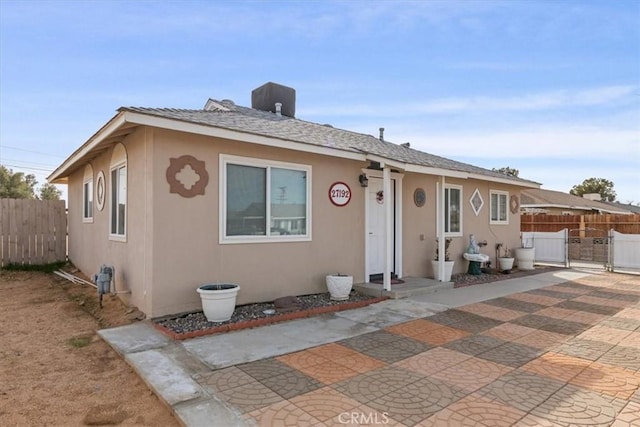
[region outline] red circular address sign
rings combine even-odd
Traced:
[[[351,191],[349,187],[346,183],[342,182],[334,182],[330,187],[328,195],[331,202],[336,206],[340,207],[345,206],[350,202],[351,196]]]

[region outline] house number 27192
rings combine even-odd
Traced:
[[[344,206],[348,204],[351,198],[351,191],[349,187],[346,183],[342,182],[335,182],[330,186],[329,193],[329,197],[331,202],[336,206]]]

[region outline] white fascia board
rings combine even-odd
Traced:
[[[91,137],[79,148],[73,153],[57,168],[47,177],[47,182],[53,182],[59,179],[66,171],[70,167],[86,155],[105,139],[111,136],[111,134],[127,122],[124,113],[119,113],[108,122]],[[65,181],[64,179],[60,181]]]
[[[158,117],[132,112],[126,112],[126,121],[141,125],[202,135],[256,144],[305,152],[362,161],[366,161],[366,155],[362,153],[356,153],[342,150],[335,148],[326,147],[269,137],[211,126],[185,122],[177,120]]]
[[[517,181],[511,180],[507,178],[502,178],[482,175],[480,174],[469,174],[469,178],[493,182],[500,183],[522,187],[538,189],[540,188],[541,184],[533,182],[521,181]]]
[[[468,179],[470,174],[460,171],[455,171],[447,169],[430,167],[426,166],[416,165],[410,164],[406,164],[405,170],[408,172],[412,172],[421,174],[441,176],[452,178]]]

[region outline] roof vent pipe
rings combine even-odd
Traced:
[[[283,116],[282,115],[282,103],[278,102],[276,102],[275,105],[275,114],[279,117]]]
[[[379,139],[380,141],[384,141],[384,132],[385,128],[381,127],[380,129],[379,127]]]

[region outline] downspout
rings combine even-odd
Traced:
[[[445,273],[445,260],[446,256],[445,251],[445,228],[444,224],[445,214],[445,208],[444,204],[445,198],[445,176],[441,176],[440,182],[436,184],[437,194],[437,204],[436,202],[437,210],[436,235],[438,238],[438,269],[440,281],[443,281]]]
[[[391,273],[393,258],[393,242],[391,238],[392,230],[392,207],[393,209],[392,203],[393,199],[391,189],[390,167],[383,166],[383,193],[385,210],[384,211],[384,222],[385,226],[384,239],[385,256],[384,257],[383,286],[384,290],[391,291]]]

